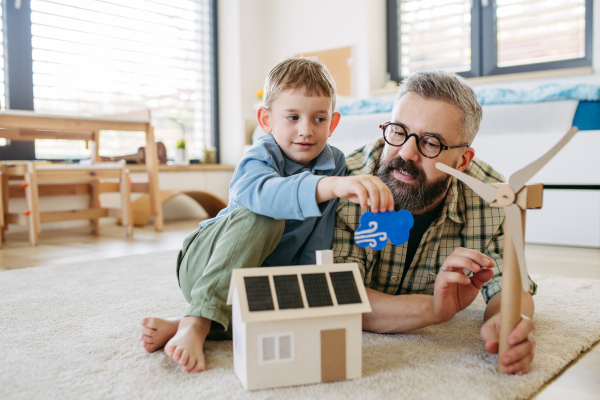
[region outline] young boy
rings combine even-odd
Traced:
[[[274,67],[266,78],[264,104],[258,111],[258,121],[265,133],[244,156],[236,170],[230,183],[229,204],[215,218],[202,222],[198,230],[185,239],[177,260],[177,273],[181,290],[190,305],[181,319],[166,319],[147,317],[142,320],[142,345],[149,353],[165,346],[165,353],[189,372],[202,372],[205,368],[203,345],[206,338],[231,338],[230,320],[231,309],[226,302],[232,270],[236,268],[315,264],[315,250],[330,249],[332,245],[337,197],[347,198],[366,207],[370,205],[373,212],[393,211],[394,207],[393,195],[385,184],[372,175],[345,177],[345,157],[341,151],[328,145],[327,141],[339,122],[340,114],[335,111],[335,83],[324,65],[315,58],[286,59]]]

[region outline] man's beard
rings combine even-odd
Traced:
[[[447,191],[452,175],[446,175],[435,181],[431,182],[427,182],[425,172],[416,166],[413,161],[406,161],[399,157],[388,162],[384,161],[382,156],[379,161],[379,166],[377,170],[377,175],[390,189],[393,195],[395,204],[395,211],[405,209],[412,213],[415,213],[423,210],[430,206],[442,197]],[[398,180],[394,175],[395,169],[399,169],[410,175],[416,180],[412,183],[408,183]]]

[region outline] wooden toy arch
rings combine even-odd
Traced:
[[[227,204],[212,194],[206,192],[195,190],[161,190],[160,193],[161,207],[170,200],[180,195],[186,195],[195,200],[206,212],[209,218],[215,217],[221,209],[227,207]],[[135,226],[145,226],[152,214],[149,195],[145,194],[137,199],[133,203],[133,222]]]

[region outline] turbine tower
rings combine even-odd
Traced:
[[[505,212],[504,231],[505,229],[502,278],[501,319],[498,359],[513,346],[508,345],[507,338],[521,320],[521,309],[522,291],[529,291],[529,282],[524,252],[525,213],[527,209],[542,208],[543,184],[526,185],[527,181],[531,178],[551,159],[565,146],[578,131],[578,127],[572,127],[558,143],[542,156],[525,167],[517,171],[510,176],[508,183],[488,185],[475,178],[441,163],[435,163],[438,169],[453,176],[466,184],[476,193],[493,207],[504,208]],[[503,366],[498,362],[498,372],[503,372]]]

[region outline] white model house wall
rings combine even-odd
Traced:
[[[239,306],[232,306],[232,319],[234,362],[234,371],[236,375],[245,389],[248,389],[247,380],[247,372],[246,352],[247,346],[246,323],[242,321],[241,314]],[[239,293],[236,286],[233,287],[233,299],[235,305],[239,304]]]
[[[253,323],[243,323],[238,313],[239,322],[234,321],[234,339],[243,338],[244,334],[236,335],[236,329],[245,330],[247,360],[239,360],[246,363],[245,368],[238,366],[238,359],[234,361],[234,369],[243,386],[248,390],[255,390],[270,387],[280,387],[315,383],[322,382],[321,359],[321,330],[345,329],[346,353],[346,379],[354,379],[362,377],[362,313],[355,314]],[[259,342],[264,335],[286,333],[293,332],[293,359],[289,361],[282,361],[266,363],[260,363],[260,347]],[[247,375],[242,377],[238,372],[244,369]]]

